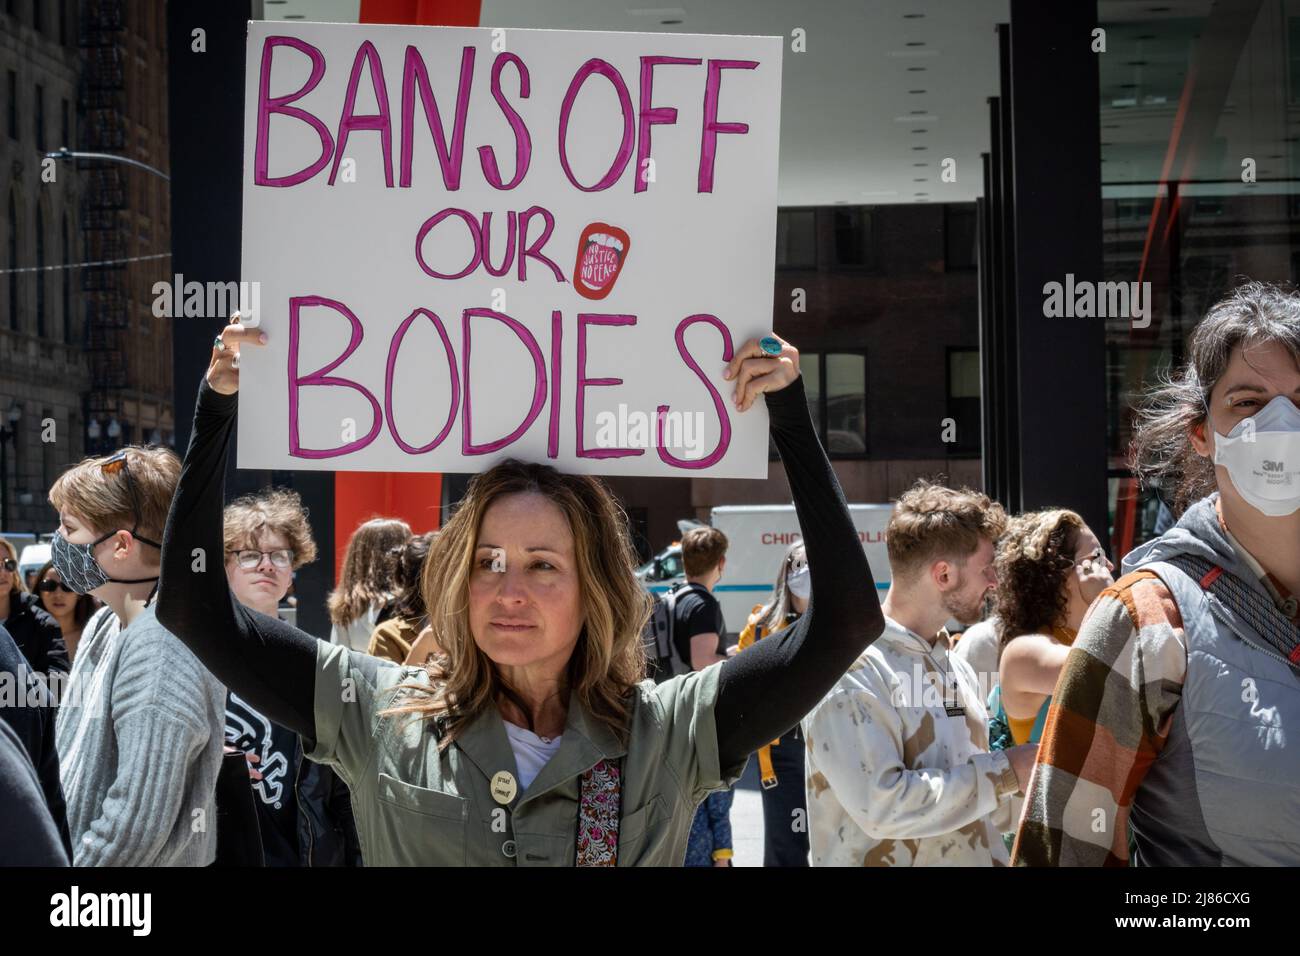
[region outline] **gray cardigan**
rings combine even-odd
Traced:
[[[157,621],[153,607],[148,607],[124,631],[108,607],[89,621],[77,652],[65,699],[61,702],[56,730],[75,866],[200,866],[212,863],[216,849],[215,783],[223,749],[225,689],[186,647]]]

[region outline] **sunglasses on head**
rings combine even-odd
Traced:
[[[128,459],[126,450],[122,450],[101,462],[99,466],[104,474],[115,475],[120,472],[124,475],[128,492],[132,505],[132,513],[136,522],[129,531],[135,538],[161,550],[161,545],[138,534],[137,529],[142,516],[135,484],[130,472]]]
[[[57,590],[70,594],[75,593],[71,588],[61,581],[45,580],[38,584],[37,589],[40,592],[51,593]]]

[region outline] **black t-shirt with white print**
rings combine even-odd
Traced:
[[[251,781],[266,866],[300,866],[297,801],[295,792],[297,740],[293,732],[271,721],[231,692],[227,698],[225,721],[225,743],[247,753],[256,754],[260,761],[252,766],[262,774],[261,781]]]

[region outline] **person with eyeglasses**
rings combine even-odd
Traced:
[[[64,582],[52,562],[48,562],[37,572],[35,590],[42,606],[57,622],[61,630],[69,661],[74,661],[77,645],[88,622],[98,609],[96,600],[88,595],[79,595]]]
[[[305,760],[299,735],[266,716],[231,690],[226,704],[225,735],[228,750],[242,751],[249,760],[256,814],[248,823],[258,834],[262,859],[267,866],[358,866],[361,861],[348,788],[329,767]],[[278,619],[278,609],[289,588],[294,571],[316,559],[317,552],[308,517],[298,494],[288,489],[273,489],[238,498],[224,509],[225,572],[235,597],[247,608]],[[244,838],[229,838],[219,831],[222,847],[246,846]],[[223,824],[233,818],[222,815]]]
[[[168,866],[209,865],[215,857],[215,787],[222,754],[225,688],[156,617],[154,602],[160,571],[162,532],[180,473],[180,462],[170,449],[129,447],[111,456],[86,459],[60,475],[48,496],[61,521],[51,543],[52,561],[62,580],[78,593],[95,595],[109,606],[90,620],[79,642],[71,677],[55,725],[75,866]],[[200,551],[187,556],[195,573],[220,574],[220,554]]]
[[[42,606],[37,596],[29,592],[25,581],[19,570],[16,548],[7,540],[0,537],[0,621],[11,636],[33,671],[47,680],[57,672],[66,677],[70,669],[70,661],[59,624]]]
[[[990,696],[990,714],[997,720],[1000,707],[1012,744],[1039,743],[1057,681],[1089,606],[1113,582],[1113,567],[1095,534],[1077,513],[1063,509],[1045,509],[1020,515],[1011,520],[999,544],[996,562],[1000,684]]]

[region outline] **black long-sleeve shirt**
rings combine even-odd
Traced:
[[[715,719],[722,766],[740,762],[761,745],[789,731],[831,687],[884,628],[871,572],[839,485],[811,424],[801,378],[782,390],[765,394],[774,442],[784,464],[803,535],[812,584],[809,609],[795,625],[754,645],[744,654],[723,663]],[[223,566],[223,475],[238,404],[236,395],[221,395],[201,382],[193,430],[164,535],[157,618],[186,644],[216,677],[264,715],[310,740],[315,740],[314,689],[318,639],[286,623],[242,606],[229,589]]]
[[[57,711],[56,688],[51,688],[45,679],[46,675],[34,671],[4,626],[0,624],[0,678],[11,684],[14,693],[26,696],[14,706],[0,706],[0,723],[8,724],[22,743],[41,787],[50,816],[68,858],[72,853],[65,798],[61,783],[55,736],[55,722]]]

